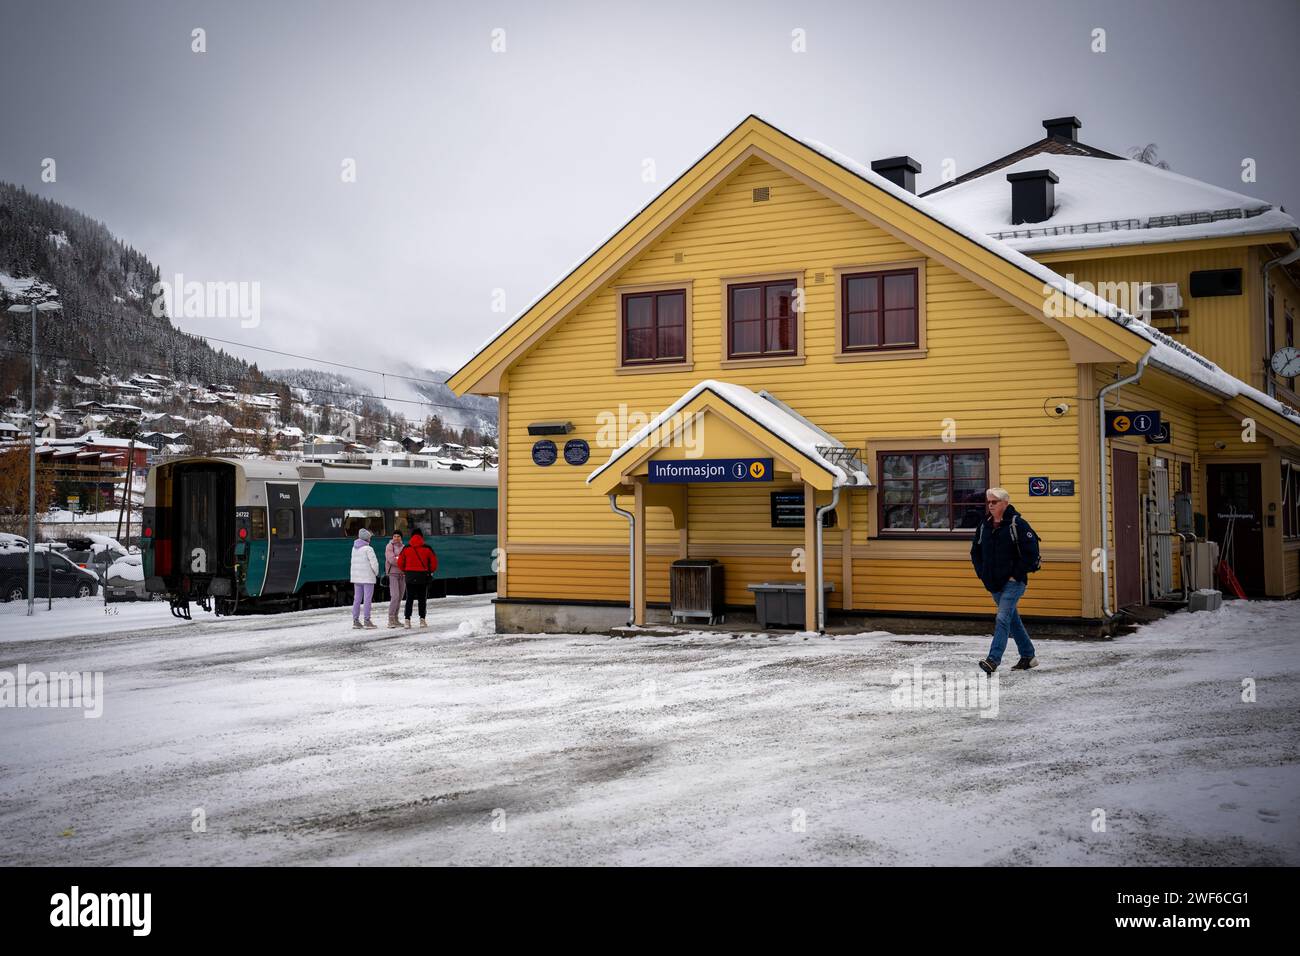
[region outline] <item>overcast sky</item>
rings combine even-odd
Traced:
[[[1296,96],[1300,1],[1128,2],[708,2],[617,3],[237,2],[2,0],[0,177],[95,216],[158,264],[165,277],[261,283],[262,322],[244,329],[236,319],[183,320],[189,331],[393,370],[404,361],[454,370],[485,340],[751,112],[864,161],[906,152],[922,162],[921,189],[936,184],[945,156],[963,172],[1042,136],[1041,119],[1067,114],[1080,116],[1082,141],[1117,153],[1152,141],[1175,171],[1300,210],[1300,127]],[[1242,158],[1257,160],[1258,182],[1240,182]],[[57,183],[41,183],[41,161],[57,160]],[[206,30],[206,53],[191,52],[194,28]],[[1091,52],[1095,28],[1105,29],[1106,53]],[[248,351],[263,367],[297,364]],[[356,183],[341,181],[347,158],[356,161]],[[806,53],[792,52],[794,30],[804,30]],[[504,289],[505,315],[493,311],[494,289]],[[641,178],[646,158],[655,163],[657,183]],[[505,52],[492,52],[496,29],[504,30]]]

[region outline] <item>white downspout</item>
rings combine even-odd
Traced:
[[[633,513],[619,508],[616,503],[617,495],[612,493],[608,495],[611,509],[616,513],[628,519],[629,527],[629,609],[628,626],[632,626],[634,622],[635,608],[635,578],[636,570],[634,565],[635,543],[635,518]]]
[[[1108,481],[1108,469],[1105,420],[1106,414],[1106,399],[1109,393],[1125,385],[1136,383],[1141,377],[1150,358],[1149,350],[1139,361],[1133,374],[1104,387],[1098,393],[1099,462],[1100,482],[1102,561],[1102,601],[1103,621],[1111,619],[1109,592],[1109,549],[1108,544],[1110,536]]]
[[[816,581],[817,627],[819,633],[824,632],[825,628],[825,599],[823,583],[824,574],[823,547],[823,515],[837,506],[840,494],[840,488],[837,484],[833,489],[832,499],[828,504],[817,509],[815,513],[816,529],[817,568]],[[843,529],[841,533],[849,533],[849,529]]]

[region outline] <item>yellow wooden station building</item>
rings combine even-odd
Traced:
[[[1104,626],[1124,608],[1181,597],[1185,585],[1205,586],[1201,541],[1233,542],[1228,557],[1246,594],[1279,598],[1300,594],[1300,400],[1295,397],[1298,226],[1278,207],[1084,145],[1072,116],[1045,121],[1046,136],[918,198],[915,160],[896,156],[867,166],[750,116],[473,356],[449,381],[454,391],[498,396],[501,451],[497,627],[503,631],[586,631],[668,619],[672,562],[714,559],[728,609],[750,608],[764,585],[803,585],[803,628],[816,631],[830,615],[990,615],[994,608],[968,561],[987,486],[1003,486],[1042,537],[1042,564],[1019,607],[1025,616]]]

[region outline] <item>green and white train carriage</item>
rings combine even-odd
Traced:
[[[147,479],[141,540],[147,589],[169,595],[175,615],[188,618],[191,600],[218,614],[345,604],[351,602],[350,551],[359,528],[369,528],[382,571],[384,546],[392,532],[422,530],[438,557],[432,596],[495,590],[494,553],[496,546],[497,471],[421,469],[192,457],[153,466]],[[376,598],[387,599],[382,577]]]

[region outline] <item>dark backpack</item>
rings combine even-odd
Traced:
[[[1011,519],[1009,531],[1020,561],[1020,565],[1026,573],[1033,573],[1041,570],[1041,556],[1040,552],[1041,536],[1037,539],[1040,543],[1033,548],[1031,562],[1026,562],[1018,540],[1017,527],[1018,514]]]

